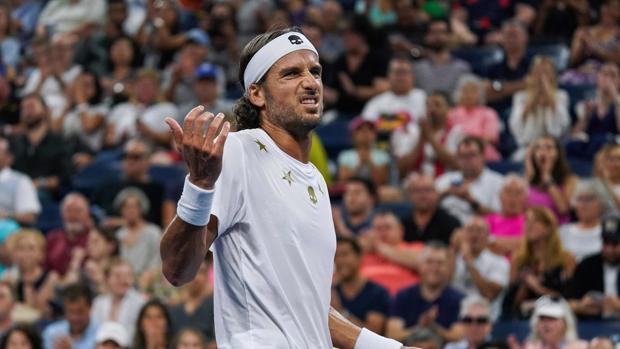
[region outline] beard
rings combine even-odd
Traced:
[[[433,42],[431,43],[427,43],[426,46],[427,49],[432,51],[435,52],[439,52],[445,49],[447,45],[445,43],[439,42]]]
[[[288,104],[280,103],[267,90],[265,91],[266,103],[266,108],[267,114],[273,123],[290,133],[296,138],[303,138],[308,136],[308,134],[320,124],[322,111],[322,103],[319,107],[319,110],[317,111],[318,117],[313,117],[305,116],[301,113],[297,112],[293,106]]]
[[[44,119],[44,116],[38,115],[40,116],[33,116],[25,118],[24,123],[24,124],[28,130],[32,130],[37,128],[37,127],[41,125]]]

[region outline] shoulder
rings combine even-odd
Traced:
[[[464,294],[459,291],[451,286],[447,286],[442,295],[442,298],[447,302],[459,304],[464,297]]]
[[[368,280],[366,286],[367,292],[375,297],[385,297],[389,298],[389,294],[387,290],[387,289],[372,281]]]
[[[504,176],[497,172],[486,167],[483,171],[482,177],[485,182],[488,181],[493,181],[495,185],[496,184],[503,184],[504,178]]]
[[[63,334],[68,334],[68,324],[66,320],[61,320],[54,322],[49,325],[43,330],[42,334],[44,338],[47,337],[47,338]]]

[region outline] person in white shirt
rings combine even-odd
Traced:
[[[35,223],[39,213],[41,212],[41,205],[37,195],[36,189],[31,179],[26,175],[10,168],[13,161],[13,155],[10,148],[10,143],[8,139],[0,136],[0,219],[12,219],[21,224],[31,225]]]
[[[464,224],[475,214],[486,214],[501,211],[501,205],[499,196],[503,183],[503,176],[500,174],[485,167],[484,144],[480,137],[466,136],[459,144],[456,155],[459,171],[448,172],[439,177],[436,182],[437,189],[442,193],[442,198],[441,206],[457,218]]]
[[[489,227],[483,217],[473,216],[464,227],[455,233],[454,240],[458,252],[452,282],[452,286],[469,296],[476,295],[481,296],[491,303],[491,318],[497,319],[501,311],[501,304],[504,289],[508,286],[509,281],[510,265],[504,257],[491,252],[488,248]]]
[[[577,218],[577,222],[566,224],[560,227],[560,238],[565,249],[573,254],[577,262],[590,255],[596,254],[600,252],[602,248],[601,231],[601,220],[607,210],[607,203],[605,200],[605,189],[600,182],[592,180],[583,180],[578,183],[573,195],[572,202]]]
[[[183,128],[171,118],[166,119],[189,170],[183,193],[177,207],[177,215],[164,233],[161,245],[164,276],[174,285],[182,285],[193,279],[208,249],[213,251],[215,263],[215,325],[217,345],[219,349],[306,349],[315,348],[330,349],[334,346],[344,349],[400,349],[402,344],[353,325],[330,307],[332,275],[336,244],[334,225],[330,218],[331,207],[325,181],[316,168],[308,161],[311,142],[309,133],[321,122],[323,89],[317,51],[304,35],[292,29],[284,29],[258,35],[244,47],[240,59],[240,74],[245,93],[234,107],[238,132],[229,134],[230,123],[223,121],[223,113],[216,116],[197,107],[186,116]]]

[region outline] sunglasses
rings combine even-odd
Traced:
[[[467,324],[476,324],[480,325],[489,323],[489,318],[487,317],[481,316],[483,317],[476,317],[466,316],[461,319],[461,321],[462,323]]]

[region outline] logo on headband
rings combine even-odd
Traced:
[[[289,37],[288,35],[288,40],[292,43],[290,44],[299,45],[303,43],[303,41],[299,36],[295,35],[290,35]]]

